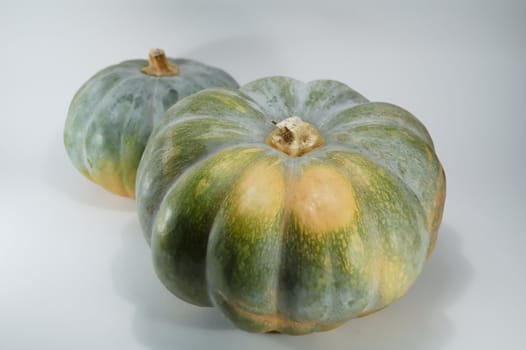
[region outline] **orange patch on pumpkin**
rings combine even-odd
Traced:
[[[302,171],[297,181],[292,182],[288,205],[298,224],[307,232],[314,235],[321,235],[328,232],[335,232],[351,224],[358,210],[353,190],[351,185],[345,177],[335,169],[325,166],[316,165],[309,167]]]
[[[283,199],[285,195],[285,180],[282,166],[280,162],[269,163],[264,160],[250,167],[250,169],[244,173],[235,189],[235,193],[233,197],[236,203],[236,209],[237,215],[247,217],[252,217],[258,220],[274,219],[277,214],[283,206]]]
[[[120,177],[115,175],[110,176],[102,174],[94,173],[96,174],[83,174],[89,179],[95,183],[101,186],[105,189],[115,194],[122,196],[131,198],[135,198],[135,190],[126,188],[123,184]]]

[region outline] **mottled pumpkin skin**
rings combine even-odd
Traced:
[[[147,60],[130,60],[104,69],[87,81],[74,96],[69,109],[64,134],[65,147],[70,158],[77,169],[88,178],[108,190],[119,195],[131,197],[135,197],[135,185],[136,171],[145,146],[154,126],[162,114],[179,99],[206,88],[213,87],[235,88],[239,86],[232,77],[223,71],[192,60],[180,59],[169,59],[170,62],[179,65],[180,75],[157,77],[141,73],[141,69],[149,64]]]
[[[147,239],[150,243],[156,272],[167,288],[179,297],[191,303],[204,306],[216,305],[237,327],[254,332],[278,332],[300,334],[331,329],[352,318],[365,315],[385,307],[402,296],[414,282],[433,248],[442,214],[445,195],[445,177],[430,137],[424,126],[408,112],[392,104],[371,102],[342,83],[327,80],[304,83],[284,77],[274,77],[254,81],[237,91],[207,89],[183,100],[168,110],[152,136],[139,167],[137,181],[139,217]],[[274,127],[272,120],[279,121],[291,116],[297,116],[317,127],[325,141],[324,145],[300,157],[291,157],[265,144],[265,140]]]

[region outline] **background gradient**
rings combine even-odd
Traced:
[[[526,1],[288,1],[282,0],[252,1],[44,1],[0,1],[0,101],[0,349],[8,349],[364,349],[526,349],[526,254],[525,204],[526,188]],[[155,277],[148,248],[141,234],[133,201],[114,196],[84,179],[71,165],[64,150],[62,135],[69,102],[80,85],[101,68],[130,58],[146,58],[151,47],[163,47],[169,56],[193,58],[229,71],[242,84],[267,75],[287,75],[301,80],[334,79],[344,82],[373,101],[392,102],[409,110],[427,126],[446,171],[448,190],[444,218],[436,250],[416,284],[404,298],[380,313],[352,321],[333,331],[300,337],[248,334],[233,328],[216,310],[193,307],[172,296]]]

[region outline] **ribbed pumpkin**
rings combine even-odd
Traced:
[[[116,194],[131,197],[135,197],[135,182],[137,166],[153,127],[164,112],[180,99],[205,88],[214,87],[238,88],[238,85],[233,78],[222,70],[188,59],[168,59],[162,49],[152,49],[148,60],[129,60],[102,70],[86,82],[75,95],[70,106],[64,132],[65,147],[70,158],[77,169],[89,179]]]
[[[202,306],[217,306],[237,327],[254,332],[277,332],[300,334],[331,329],[354,317],[362,316],[383,308],[402,296],[415,281],[434,245],[442,214],[445,195],[445,176],[426,128],[406,110],[388,103],[371,102],[342,83],[326,80],[303,83],[286,77],[270,77],[247,84],[239,90],[208,89],[184,99],[168,110],[149,142],[139,167],[137,180],[139,217],[151,248],[156,272],[167,288],[183,300]]]

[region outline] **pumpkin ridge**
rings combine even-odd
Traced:
[[[163,145],[163,139],[172,138],[171,133],[175,128],[163,129],[159,126],[158,129],[153,135],[153,140],[149,142],[146,147],[137,172],[138,175],[136,183],[140,184],[144,175],[151,173],[148,169],[153,168],[159,170],[164,167],[159,167],[159,162],[165,147],[173,148],[175,145]],[[160,201],[164,200],[162,193],[166,194],[166,191],[172,187],[176,179],[171,177],[160,187],[158,187],[159,195],[155,200],[152,196],[148,201],[149,203],[148,215],[144,217],[145,221],[141,216],[141,223],[148,242],[151,231],[151,226],[160,206]],[[235,147],[239,145],[251,146],[254,144],[259,147],[265,146],[257,142],[253,143],[247,142],[248,138],[247,136],[235,138],[235,141],[224,139],[220,144],[196,157],[193,156],[190,164],[185,165],[185,168],[181,167],[177,170],[178,174],[174,174],[178,177],[198,160],[200,162],[207,157],[211,157],[214,153],[218,153],[229,147]],[[143,195],[148,198],[148,195],[143,193],[140,186],[138,196],[143,198]],[[209,118],[209,122],[222,122],[213,118]],[[235,128],[235,123],[228,121],[230,127]],[[195,120],[203,118],[190,118],[187,120]],[[144,204],[144,201],[139,203],[140,206]],[[216,134],[220,137],[220,132]],[[236,145],[235,142],[241,142]]]
[[[218,295],[221,299],[221,302],[241,315],[246,318],[259,321],[264,328],[265,329],[258,332],[260,333],[264,332],[267,333],[276,331],[279,333],[283,332],[285,329],[294,332],[294,334],[303,334],[311,332],[314,329],[322,328],[325,330],[329,330],[337,327],[346,321],[334,323],[323,323],[311,321],[309,322],[292,320],[288,318],[285,318],[279,315],[263,314],[256,313],[248,310],[241,305],[232,302],[227,299],[224,294],[218,291]]]
[[[118,154],[119,164],[123,164],[122,160],[124,155],[123,152],[127,149],[124,146],[124,138],[126,135],[125,131],[127,130],[127,127],[132,120],[133,114],[128,112],[136,106],[136,97],[134,94],[133,99],[133,103],[129,107],[125,117],[123,121],[120,136],[120,146],[118,149]],[[131,185],[132,190],[130,190],[130,184],[127,178],[126,173],[122,167],[118,167],[118,176],[121,180],[122,188],[126,190],[126,196],[133,198],[135,197],[135,192],[133,189],[135,185],[134,181]],[[152,95],[152,100],[153,102],[155,90]]]
[[[321,106],[316,106],[317,109],[320,109],[325,111],[323,115],[317,121],[316,126],[321,130],[325,124],[344,111],[364,104],[369,103],[368,99],[355,90],[341,82],[336,80],[326,80],[321,79],[317,80],[309,81],[306,85],[308,89],[306,96],[307,99],[315,88],[319,88],[315,85],[320,84],[333,84],[328,88],[324,89],[324,96],[330,96],[336,90],[335,97],[345,93],[351,93],[353,96],[351,101],[352,105],[337,106],[341,103],[328,107],[326,103]],[[308,107],[314,102],[308,99]],[[310,109],[307,113],[311,113]]]
[[[216,93],[224,94],[229,97],[231,97],[233,91],[227,89],[215,88],[208,88],[210,89],[202,90],[192,95],[183,98],[175,105],[168,109],[165,113],[165,122],[160,124],[158,129],[154,134],[160,133],[162,129],[167,129],[185,121],[203,118],[212,119],[217,119],[207,114],[199,114],[187,111],[179,112],[180,108],[186,107],[185,103],[205,94]],[[250,122],[257,122],[254,120],[246,120],[237,116],[227,115],[221,115],[221,119],[227,120],[237,124],[241,124],[249,130],[254,129],[254,127]],[[263,119],[268,119],[266,114],[257,109]],[[263,125],[265,120],[260,120]],[[236,94],[235,97],[241,97]]]
[[[212,120],[217,121],[217,119],[211,116],[203,115],[187,114],[187,115],[183,114],[180,116],[175,116],[174,119],[166,123],[161,123],[155,133],[156,135],[161,133],[166,129],[170,129],[170,128],[188,121],[202,120],[204,121],[208,120]],[[237,125],[238,127],[240,123],[242,127],[246,128],[247,131],[251,131],[251,129],[248,125],[244,125],[237,120],[231,119],[227,117],[222,116],[221,121],[226,121]]]
[[[433,253],[438,236],[438,232],[444,209],[446,192],[446,180],[445,173],[442,166],[439,161],[440,169],[440,174],[437,181],[437,191],[434,202],[434,206],[433,211],[435,214],[432,221],[431,226],[431,234],[430,243],[426,259],[429,259],[432,254]],[[435,213],[437,209],[438,207],[438,213]]]
[[[158,115],[155,113],[157,110],[156,106],[158,105],[158,101],[157,97],[159,85],[161,80],[160,77],[151,77],[155,79],[155,81],[152,94],[151,102],[151,106],[150,108],[152,112],[152,116]],[[156,122],[155,120],[152,120],[152,132],[151,130],[150,135],[148,138],[148,140],[153,136]],[[163,113],[161,113],[161,117],[165,112],[166,114],[166,111]],[[146,144],[145,147],[146,149]],[[143,153],[144,155],[144,150]]]
[[[230,98],[238,98],[244,102],[246,102],[251,108],[257,112],[265,119],[266,115],[265,111],[261,109],[261,106],[247,94],[240,90],[235,90],[223,87],[213,87],[198,92],[193,96],[198,96],[210,94],[220,94]],[[250,101],[246,101],[247,98]]]
[[[370,102],[366,102],[362,104],[357,104],[353,106],[347,108],[343,108],[336,113],[331,117],[324,118],[321,122],[320,120],[319,127],[321,131],[322,129],[325,131],[326,131],[326,125],[332,121],[332,120],[340,115],[345,112],[347,112],[356,108],[364,104],[366,104]]]
[[[353,125],[347,130],[350,132],[356,132],[367,131],[373,129],[380,129],[382,128],[386,130],[393,131],[398,131],[401,133],[406,133],[418,139],[432,149],[435,147],[431,144],[420,135],[419,135],[409,128],[405,126],[400,125],[388,124],[387,123],[381,124],[378,122],[371,122],[369,123],[362,123],[357,125]]]
[[[130,82],[138,77],[133,76],[129,76],[122,79],[114,83],[100,98],[96,108],[92,113],[89,119],[86,123],[86,127],[84,132],[84,136],[82,142],[80,143],[83,156],[83,161],[84,165],[88,165],[87,169],[90,174],[93,169],[88,161],[87,143],[88,139],[89,132],[94,123],[93,123],[101,109],[108,97],[111,96],[111,92],[117,87],[122,85],[126,82]]]
[[[306,89],[306,84],[298,80],[284,76],[274,76],[270,78],[264,78],[258,79],[242,86],[239,90],[260,106],[260,109],[267,118],[274,119],[283,119],[294,115],[301,114],[298,107],[302,101],[298,95],[298,88],[302,89]],[[276,103],[280,107],[273,110],[270,106],[276,107]]]
[[[76,95],[81,95],[86,90],[90,87],[100,79],[103,79],[110,75],[114,73],[121,74],[121,70],[125,71],[131,68],[129,67],[120,67],[124,63],[129,63],[134,61],[132,60],[128,60],[122,62],[118,64],[112,65],[101,70],[83,84],[75,94],[72,100],[75,100]]]
[[[248,327],[247,322],[251,324],[250,329],[259,329],[263,326],[254,321],[240,320],[242,316],[231,310],[226,310],[217,292],[220,292],[233,302],[241,301],[251,309],[259,313],[270,314],[276,313],[278,302],[276,285],[280,267],[276,263],[279,259],[283,210],[286,188],[283,163],[283,157],[265,152],[263,157],[258,161],[250,162],[226,200],[223,204],[220,215],[216,217],[215,226],[211,233],[207,258],[208,269],[207,273],[211,296],[215,305],[222,309],[231,321],[241,327]]]
[[[381,129],[387,131],[393,131],[397,132],[401,134],[406,134],[409,136],[416,138],[420,142],[424,144],[432,150],[434,151],[434,146],[427,141],[422,138],[421,135],[416,134],[414,131],[403,126],[397,125],[383,125],[374,123],[376,124],[365,124],[353,126],[349,129],[349,132],[359,133],[362,131],[368,131],[376,129]]]
[[[267,114],[255,100],[249,95],[239,88],[237,91],[236,89],[236,93],[239,94],[238,96],[246,100],[249,105],[255,110],[256,110],[264,117],[265,121],[270,122],[273,120],[272,116],[268,115]]]
[[[210,245],[210,241],[214,234],[214,230],[217,226],[225,203],[233,187],[236,186],[237,180],[250,166],[252,162],[246,162],[237,167],[231,178],[219,194],[214,202],[215,204],[207,207],[212,215],[212,220],[209,226],[202,231],[193,231],[194,234],[202,235],[203,234],[207,236],[204,251],[198,252],[199,259],[203,259],[203,269],[190,275],[181,274],[181,278],[177,281],[173,279],[168,278],[169,283],[162,279],[168,289],[184,300],[197,305],[206,306],[213,306],[212,301],[211,290],[207,276],[207,268],[208,252]],[[194,186],[191,175],[181,174],[166,193],[165,198],[161,201],[153,222],[154,226],[163,220],[158,216],[163,214],[163,211],[166,206],[170,207],[175,199],[185,201],[185,197],[180,193],[199,195]],[[152,228],[151,244],[154,261],[166,251],[162,243],[164,239],[157,228]],[[177,240],[176,236],[183,240],[193,233],[184,229],[175,232],[175,229],[178,225],[175,220],[168,228],[166,236],[172,241]],[[264,158],[265,154],[264,150],[252,147],[250,148],[241,148],[235,153],[240,153],[244,152],[250,154],[250,160],[255,161]],[[199,287],[195,291],[194,295],[188,293],[188,282],[190,278],[198,282]],[[232,150],[224,150],[223,154],[214,154],[224,161]],[[166,270],[156,267],[156,271],[159,276],[167,276]],[[204,166],[204,170],[210,170],[204,160],[198,164],[197,169]],[[215,167],[222,163],[218,160],[210,158],[211,162]],[[196,223],[195,218],[188,218],[192,223]],[[179,217],[178,221],[186,219],[183,217]],[[169,275],[171,269],[176,267],[169,267],[168,272]],[[195,171],[194,167],[188,171]],[[206,296],[206,300],[200,299]],[[212,181],[211,186],[215,186]],[[205,224],[209,221],[204,221]]]
[[[337,223],[333,223],[329,226],[320,227],[300,225],[306,220],[296,215],[297,224],[297,247],[305,246],[299,250],[308,251],[310,247],[316,255],[315,261],[319,262],[324,261],[322,268],[324,272],[314,272],[319,278],[325,280],[321,284],[315,282],[318,288],[323,288],[323,294],[327,296],[324,300],[314,296],[309,303],[317,305],[316,317],[319,327],[323,327],[323,323],[330,322],[337,315],[336,319],[343,321],[352,317],[367,305],[363,301],[363,282],[366,275],[363,271],[358,257],[364,254],[363,245],[361,216],[354,187],[347,174],[339,167],[332,166],[328,167],[324,160],[317,159],[306,167],[311,171],[306,171],[304,176],[316,178],[317,174],[324,175],[325,181],[329,186],[329,190],[323,190],[323,193],[332,193],[341,207],[348,208],[348,200],[353,203],[353,214],[341,216]],[[311,305],[309,304],[295,304],[294,314],[298,315]],[[310,256],[306,255],[292,262],[299,265],[303,259],[309,260]],[[322,218],[327,216],[318,211],[314,215],[318,215]],[[303,245],[310,241],[316,242],[313,246]],[[291,283],[288,288],[294,288]],[[316,173],[310,172],[316,169]],[[343,183],[346,189],[342,188]],[[320,232],[315,231],[320,228]],[[340,194],[348,193],[342,196]]]
[[[397,185],[400,186],[416,198],[419,205],[419,212],[425,214],[426,212],[421,199],[411,187],[405,183],[401,177],[395,172],[391,171],[391,169],[383,164],[381,162],[379,159],[362,148],[350,150],[351,149],[345,147],[339,148],[334,147],[335,144],[331,144],[330,151],[335,151],[353,154],[351,153],[357,154],[366,158],[372,164],[381,169],[392,178]],[[426,227],[429,227],[429,221],[426,214],[424,216]]]
[[[429,213],[425,208],[429,205],[431,200],[430,195],[432,190],[429,188],[419,188],[416,184],[405,180],[403,171],[396,166],[393,168],[391,163],[396,162],[394,159],[384,158],[380,155],[377,155],[368,149],[372,146],[363,140],[363,135],[360,139],[356,139],[343,141],[335,141],[335,144],[342,145],[346,145],[379,165],[399,177],[400,181],[410,188],[420,201],[428,219],[428,223],[430,231],[432,230],[432,224],[435,205],[430,208]],[[394,132],[406,144],[411,148],[419,151],[425,153],[426,158],[425,166],[429,172],[436,167],[436,172],[432,172],[432,177],[436,179],[440,174],[443,169],[435,152],[433,146],[414,133],[407,129],[389,125],[384,127],[380,125],[376,128],[364,128],[363,132],[379,130],[382,131]],[[360,131],[350,129],[349,133],[355,132],[355,135],[361,135]],[[433,202],[435,197],[437,195],[433,195]]]
[[[328,274],[330,275],[331,281],[330,285],[328,290],[330,295],[335,295],[336,290],[335,285],[336,284],[335,269],[336,264],[335,263],[336,256],[331,254],[330,253],[328,261]],[[329,305],[327,305],[325,313],[323,317],[320,317],[320,321],[326,321],[334,307],[335,303],[335,298],[329,298],[330,300]],[[335,238],[333,234],[328,235],[328,240],[332,246],[335,242]]]
[[[253,242],[257,245],[258,240],[264,237],[270,237],[261,233],[282,237],[281,230],[284,217],[283,209],[281,209],[281,222],[276,221],[269,225],[276,227],[274,223],[278,222],[279,227],[277,231],[267,232],[266,227],[259,224],[259,228],[264,228],[261,232],[256,228],[252,231],[246,231],[246,235],[235,226],[248,222],[247,218],[251,216],[273,217],[272,209],[283,208],[287,188],[285,174],[286,169],[281,155],[275,154],[264,148],[258,148],[261,153],[257,158],[252,159],[240,169],[225,196],[213,221],[207,243],[206,264],[217,266],[217,241],[227,241],[229,236],[242,234],[238,237],[243,240],[243,236],[250,236],[256,232],[260,233]],[[278,199],[279,203],[269,203],[261,202],[263,206],[251,201],[245,202],[253,196],[243,196],[247,185],[251,187],[255,185],[260,187],[267,185],[268,176],[262,177],[260,172],[254,170],[253,166],[260,167],[263,172],[267,169],[275,169],[277,165],[281,170],[273,174],[266,174],[279,180],[278,190],[281,195]],[[222,277],[218,278],[210,276],[211,266],[207,267],[207,281],[211,286],[208,291],[210,298],[217,307],[221,301],[216,298],[220,294],[222,299],[226,299],[225,294],[222,288],[222,283],[226,283],[227,293],[232,298],[232,292],[237,290],[225,280],[234,281],[224,276],[232,271],[228,270],[219,272]],[[265,305],[272,308],[273,312],[278,312],[278,298],[269,297]],[[271,287],[263,291],[259,290],[256,292],[278,296],[279,288],[275,289]],[[268,281],[278,282],[279,271],[275,271]],[[277,252],[276,256],[280,257],[282,245],[276,245],[271,252]],[[277,267],[276,260],[272,259],[270,264]],[[271,194],[267,198],[278,198]],[[235,323],[232,318],[228,317],[231,321]],[[239,216],[239,220],[233,219]],[[268,284],[272,287],[272,282]],[[278,283],[273,285],[277,287]]]
[[[391,108],[397,109],[409,115],[409,120],[410,120],[421,130],[419,130],[425,137],[424,141],[430,145],[433,149],[434,151],[434,145],[430,134],[425,125],[412,114],[412,113],[405,109],[394,104],[386,102],[372,102],[376,105],[383,106],[387,106]]]
[[[99,74],[103,73],[104,78],[112,74],[115,74],[116,78],[106,89],[99,99],[103,97],[112,89],[114,85],[120,81],[120,75],[115,73],[112,66],[106,68],[84,83],[75,94],[69,106],[65,125],[64,138],[66,149],[69,155],[74,154],[78,157],[78,162],[74,162],[75,167],[85,167],[85,172],[80,168],[82,174],[92,181],[96,181],[91,176],[89,172],[90,168],[86,166],[86,160],[82,151],[82,145],[72,141],[72,133],[78,123],[82,122],[84,129],[90,123],[93,118],[93,113],[84,118],[79,118],[77,111],[79,108],[79,103],[78,99],[83,96],[86,90],[90,90],[94,84],[101,82],[96,78]]]
[[[374,307],[378,301],[379,297],[379,287],[381,268],[380,264],[376,263],[375,266],[375,273],[372,274],[372,279],[369,280],[369,293],[367,296],[367,303],[364,303],[362,309],[356,311],[355,315],[360,315],[366,310],[370,307]],[[362,214],[360,214],[364,212],[364,208],[362,206],[362,201],[359,196],[356,196],[356,189],[354,188],[352,179],[348,173],[347,169],[343,169],[341,165],[333,159],[327,156],[327,158],[330,162],[347,181],[355,194],[355,200],[356,210],[359,214],[360,218],[354,218],[357,220],[363,221]],[[374,238],[371,240],[378,242],[382,242],[382,237],[380,237],[380,232],[376,230],[373,230]],[[349,318],[355,317],[354,315]],[[365,311],[367,313],[369,311]],[[349,150],[342,150],[345,151]]]
[[[260,143],[255,142],[253,143],[241,143],[233,145],[229,145],[222,148],[217,149],[204,155],[193,161],[191,165],[183,170],[181,172],[165,190],[163,195],[158,202],[155,212],[151,214],[153,218],[152,223],[155,222],[160,208],[163,204],[168,196],[182,179],[184,178],[186,174],[192,171],[193,169],[198,167],[201,163],[206,161],[216,155],[222,152],[237,148],[241,149],[246,148],[251,148],[265,150]]]
[[[434,149],[434,145],[427,129],[421,122],[408,111],[402,108],[392,104],[384,102],[369,102],[358,105],[342,110],[332,118],[344,117],[344,121],[336,122],[336,125],[329,125],[329,130],[335,132],[344,131],[351,132],[362,126],[366,127],[381,126],[397,128],[408,132],[426,143]],[[370,108],[381,108],[390,107],[389,114],[384,110],[369,112],[366,117],[374,116],[379,120],[355,122],[360,117],[354,116],[352,117],[345,114],[355,112],[353,109]],[[402,113],[402,116],[393,117],[392,109]],[[394,122],[386,123],[386,121],[398,120],[402,121],[398,123]],[[332,123],[333,119],[327,121]],[[323,126],[327,125],[324,122]]]
[[[105,79],[109,76],[113,74],[117,76],[121,76],[125,72],[132,69],[129,67],[123,67],[121,66],[123,63],[136,62],[132,60],[128,60],[130,61],[125,61],[119,64],[113,65],[105,68],[101,70],[85,82],[80,87],[73,97],[69,107],[70,110],[75,103],[77,98],[85,93],[85,91],[91,89],[93,85]],[[113,83],[116,84],[123,79],[118,79]],[[113,89],[113,86],[111,86],[107,89],[109,90]],[[69,117],[70,111],[68,111],[68,117],[67,122],[70,118]]]
[[[155,81],[152,94],[151,103],[151,107],[152,113],[150,113],[154,116],[158,114],[153,111],[158,109],[156,107],[158,103],[158,93],[159,85],[161,80],[158,76],[156,79],[155,77]],[[152,128],[155,123],[155,120],[152,120]]]
[[[419,226],[412,234],[417,234],[421,243],[418,251],[415,251],[415,256],[421,262],[412,273],[412,275],[403,275],[403,277],[408,278],[409,283],[404,287],[410,287],[414,281],[412,279],[419,275],[423,266],[429,248],[431,236],[426,212],[419,198],[412,192],[408,186],[395,175],[380,166],[385,177],[389,179],[396,188],[396,191],[413,197],[412,199],[404,197],[400,199],[408,207],[412,208],[416,220],[420,222]],[[395,273],[401,267],[388,260],[385,254],[382,255],[381,272],[380,280],[384,282],[380,287],[379,292],[381,304],[375,304],[374,308],[382,307],[385,303],[389,304],[398,299],[405,294],[407,290],[400,295],[396,295],[396,287],[391,291],[389,284],[385,284],[386,273],[389,274]],[[357,155],[373,166],[378,167],[377,163],[362,155]],[[346,158],[349,164],[354,164],[358,167],[362,167],[350,158]],[[331,162],[342,168],[335,159],[329,158]],[[348,153],[353,154],[352,152],[338,151],[340,153]],[[395,291],[395,294],[386,293]],[[396,296],[393,300],[389,298]],[[385,242],[381,245],[385,247]],[[375,173],[379,173],[377,170]],[[407,262],[403,262],[405,265]]]
[[[419,205],[420,212],[427,213],[422,203],[420,196],[407,184],[403,180],[397,173],[393,171],[387,166],[383,164],[380,159],[362,148],[354,148],[350,149],[344,144],[334,143],[330,145],[330,151],[335,151],[347,153],[351,153],[357,154],[364,157],[373,164],[384,171],[388,174],[394,179],[397,184],[401,185],[410,193],[416,198]],[[430,226],[426,215],[424,216],[426,226]],[[336,148],[335,145],[341,146]]]
[[[291,188],[289,184],[292,176],[297,170],[297,160],[292,158],[290,162],[282,162],[285,169],[284,173],[285,189],[283,212],[279,230],[280,232],[279,250],[278,255],[279,258],[275,264],[280,267],[276,276],[276,290],[275,311],[276,315],[282,315],[280,303],[282,293],[287,292],[284,288],[280,288],[282,283],[285,267],[282,262],[285,261],[284,256],[286,252],[285,240],[287,224],[291,220],[290,215],[291,215],[290,200]],[[274,329],[279,331],[279,327]]]

